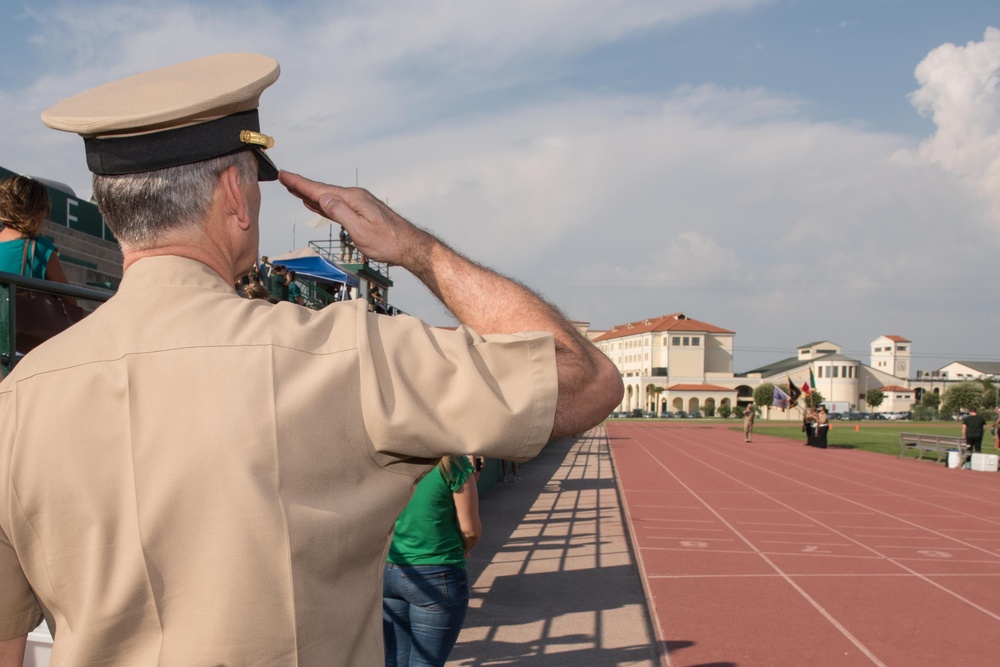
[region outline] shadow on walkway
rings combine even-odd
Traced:
[[[597,428],[582,436],[551,442],[536,459],[521,466],[522,483],[500,483],[479,501],[485,534],[468,564],[473,597],[463,630],[447,664],[468,666],[505,665],[658,665],[640,580],[628,546],[604,428]]]

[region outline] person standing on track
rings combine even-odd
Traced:
[[[755,406],[751,404],[743,411],[744,421],[744,432],[745,442],[752,442],[752,436],[756,412]]]
[[[816,412],[815,432],[814,441],[814,445],[819,448],[827,448],[827,436],[830,424],[828,414],[826,407],[821,405]]]
[[[985,425],[985,419],[977,413],[977,408],[971,407],[968,415],[963,419],[962,432],[962,436],[965,440],[968,446],[970,453],[981,453],[981,448]]]

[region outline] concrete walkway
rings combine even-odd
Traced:
[[[601,426],[579,437],[565,439],[549,444],[539,457],[521,466],[522,483],[498,483],[481,501],[484,536],[468,563],[473,596],[464,628],[447,664],[458,666],[514,665],[530,667],[544,665],[620,665],[651,667],[658,665],[645,599],[629,545],[611,462],[606,431]]]

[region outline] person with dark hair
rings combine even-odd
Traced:
[[[53,242],[41,233],[51,206],[47,190],[41,182],[24,176],[13,176],[0,182],[0,271],[63,283],[69,283]]]
[[[551,439],[577,434],[600,423],[622,399],[623,383],[615,365],[552,306],[520,284],[474,262],[403,218],[367,190],[329,185],[276,169],[267,152],[275,140],[259,131],[258,98],[279,75],[276,60],[251,53],[216,54],[126,78],[65,99],[42,114],[49,127],[82,134],[96,202],[124,252],[124,276],[116,293],[82,321],[25,356],[0,384],[0,655],[22,656],[28,632],[46,618],[60,665],[375,665],[383,662],[382,573],[394,523],[420,481],[445,455],[479,455],[527,461]],[[344,226],[363,255],[407,270],[428,287],[461,324],[456,329],[432,327],[414,317],[371,314],[363,298],[315,310],[240,298],[232,286],[258,261],[262,180],[277,180],[308,209]]]
[[[287,271],[285,265],[275,264],[271,269],[266,279],[267,289],[269,294],[268,298],[271,303],[279,303],[289,300],[289,285]]]
[[[816,434],[817,412],[815,408],[811,406],[808,406],[803,414],[803,425],[802,429],[806,436],[806,446],[816,446]]]
[[[963,419],[962,428],[962,436],[968,445],[969,453],[981,453],[981,447],[985,429],[985,419],[977,413],[977,407],[970,407],[968,416]]]
[[[342,228],[339,235],[340,245],[340,261],[349,263],[353,261],[355,247],[346,228]]]
[[[386,667],[412,667],[444,665],[460,633],[469,604],[469,587],[466,565],[468,555],[481,536],[477,485],[473,466],[466,456],[447,456],[421,480],[408,504],[396,521],[383,578],[383,627]]]
[[[828,412],[825,405],[821,405],[816,411],[815,416],[815,427],[814,446],[821,448],[828,448],[827,437],[830,426]]]
[[[304,303],[301,288],[296,281],[297,273],[293,270],[288,270],[286,275],[287,279],[288,296],[287,301],[301,305]]]

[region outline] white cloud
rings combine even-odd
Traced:
[[[981,42],[970,42],[964,46],[944,44],[931,51],[916,68],[915,75],[921,87],[909,97],[920,113],[931,118],[937,127],[935,134],[921,143],[916,153],[903,156],[928,164],[936,164],[961,178],[991,203],[993,222],[1000,222],[1000,130],[1000,29],[989,27]]]
[[[997,31],[966,47],[941,47],[927,57],[915,102],[938,123],[939,132],[913,152],[913,139],[838,124],[811,122],[804,114],[813,103],[786,92],[701,83],[665,93],[625,95],[581,87],[546,96],[545,83],[573,70],[576,57],[604,45],[670,27],[709,13],[754,8],[753,0],[646,0],[624,3],[535,2],[243,3],[238,13],[212,5],[69,2],[44,12],[35,41],[46,71],[26,90],[0,90],[0,107],[15,129],[5,149],[4,166],[71,183],[85,195],[90,190],[79,139],[45,129],[37,120],[39,111],[67,94],[134,72],[216,52],[242,50],[273,54],[283,66],[282,78],[262,97],[262,129],[278,138],[273,154],[280,166],[339,184],[359,183],[471,256],[538,288],[572,317],[604,326],[677,311],[739,332],[738,347],[793,347],[807,340],[830,338],[850,347],[885,332],[917,338],[927,329],[927,310],[946,313],[956,302],[923,288],[927,276],[947,285],[975,266],[991,266],[1000,246],[981,232],[985,218],[980,201],[962,190],[970,182],[987,198],[996,179],[996,64],[990,90],[988,70]],[[261,251],[273,256],[327,235],[299,225],[312,215],[274,185],[265,186]],[[392,300],[435,323],[445,321],[425,290],[398,270]],[[950,330],[923,335],[928,347],[948,339]],[[958,69],[968,74],[949,87]],[[780,331],[760,324],[781,321]]]

